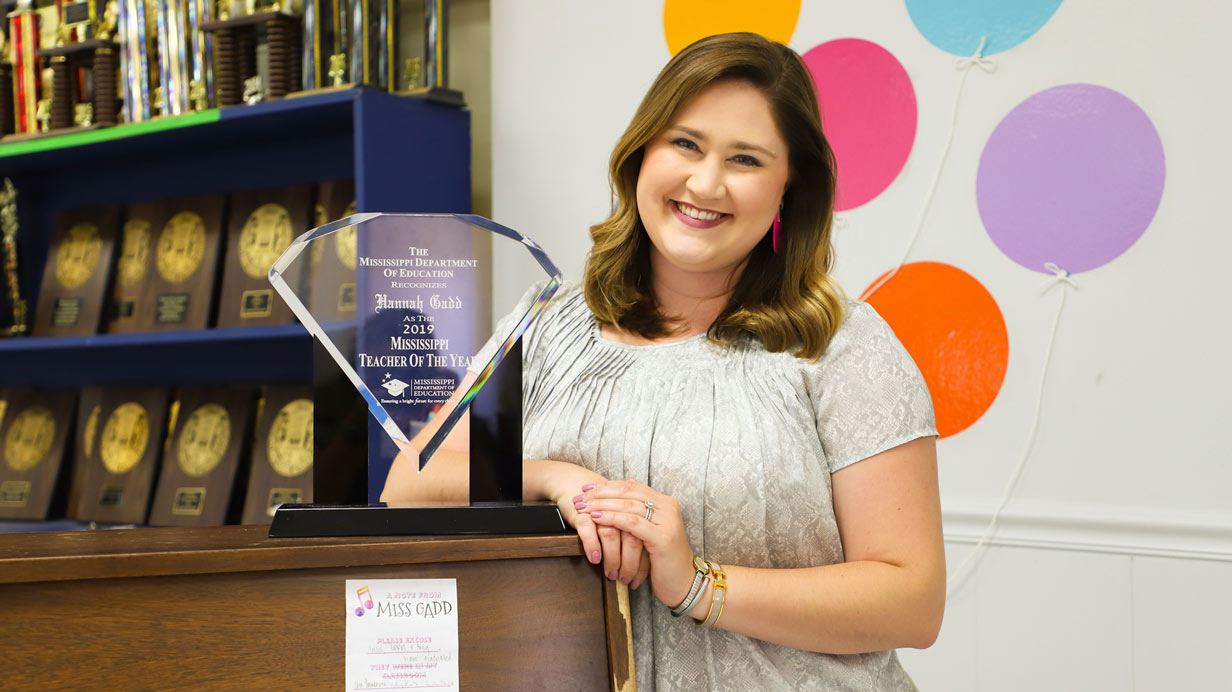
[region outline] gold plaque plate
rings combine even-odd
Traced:
[[[25,507],[29,500],[31,484],[29,481],[19,481],[11,480],[0,483],[0,507]]]
[[[189,476],[197,478],[207,475],[222,461],[231,437],[231,422],[227,410],[218,404],[210,403],[197,408],[188,418],[180,435],[178,447],[178,462],[181,469]]]
[[[240,318],[254,318],[267,317],[271,314],[272,304],[272,289],[260,289],[256,290],[245,290],[241,295]]]
[[[157,266],[161,277],[168,282],[174,284],[181,283],[193,275],[201,264],[205,252],[206,240],[206,230],[205,223],[201,216],[192,211],[181,211],[171,218],[165,226],[159,238],[157,253]]]
[[[174,501],[170,513],[177,515],[199,516],[203,511],[205,504],[206,488],[202,487],[176,488]]]
[[[118,509],[124,506],[126,493],[124,486],[103,486],[100,493],[99,506],[105,509],[113,510]]]
[[[149,438],[149,421],[147,411],[138,403],[129,401],[115,409],[104,426],[100,444],[100,453],[103,464],[112,474],[123,474],[132,469],[140,460],[144,454]]]
[[[267,515],[272,517],[279,506],[283,504],[294,504],[303,502],[303,491],[299,488],[272,488],[270,492],[267,504]]]
[[[262,205],[249,215],[240,236],[239,257],[242,268],[251,278],[258,279],[266,278],[272,265],[291,243],[293,234],[291,218],[287,209],[280,204],[270,202]]]
[[[96,404],[92,409],[85,425],[84,432],[85,440],[82,442],[83,446],[84,456],[87,458],[91,456],[99,418],[101,406]]]
[[[130,219],[125,223],[122,236],[122,244],[116,268],[116,281],[120,286],[129,287],[139,284],[144,278],[148,262],[150,225],[148,221],[143,219]]]
[[[336,252],[339,260],[343,266],[352,271],[356,269],[357,263],[357,226],[352,225],[334,232]],[[354,214],[353,208],[349,211]]]
[[[74,289],[85,283],[93,273],[101,255],[102,241],[99,228],[92,223],[82,222],[73,226],[56,250],[56,278],[65,289]]]
[[[313,458],[313,402],[308,399],[297,399],[285,405],[278,413],[272,423],[268,438],[269,463],[276,472],[283,477],[292,478],[300,475],[311,467]]]
[[[56,426],[53,414],[47,409],[41,406],[32,406],[17,414],[5,437],[5,455],[8,466],[18,472],[30,471],[39,465],[47,456],[51,449],[55,434]]]

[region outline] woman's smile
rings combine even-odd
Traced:
[[[724,213],[702,208],[674,199],[671,204],[678,220],[690,227],[703,229],[712,228],[724,222],[730,218],[731,214]]]

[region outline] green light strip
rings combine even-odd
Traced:
[[[4,144],[0,144],[0,158],[10,157],[84,145],[192,126],[217,122],[219,118],[219,108],[204,111],[160,118],[152,120],[48,137]]]

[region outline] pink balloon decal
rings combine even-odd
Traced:
[[[823,129],[835,155],[838,171],[836,211],[843,211],[863,205],[884,191],[900,172],[912,149],[917,126],[917,104],[912,83],[901,63],[888,51],[875,43],[860,39],[838,39],[818,45],[804,54],[803,58],[813,77],[821,109]]]

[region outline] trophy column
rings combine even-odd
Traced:
[[[12,80],[12,66],[8,63],[0,63],[0,136],[12,134],[15,126],[13,104],[14,106],[14,98]]]
[[[51,129],[69,128],[72,124],[73,104],[72,94],[75,90],[69,63],[65,55],[51,56],[50,65],[53,75],[51,115]]]
[[[95,122],[102,126],[113,126],[117,124],[120,105],[117,96],[117,80],[118,58],[115,51],[109,46],[101,46],[95,50],[93,57],[93,80],[94,84],[93,113]]]
[[[214,33],[215,45],[215,65],[216,94],[218,105],[222,107],[238,105],[242,102],[242,83],[240,77],[235,33],[229,29],[219,29]]]
[[[265,32],[269,53],[269,75],[268,92],[271,99],[281,98],[294,91],[298,91],[300,78],[299,45],[300,41],[298,23],[291,18],[281,14],[271,17],[265,24]]]

